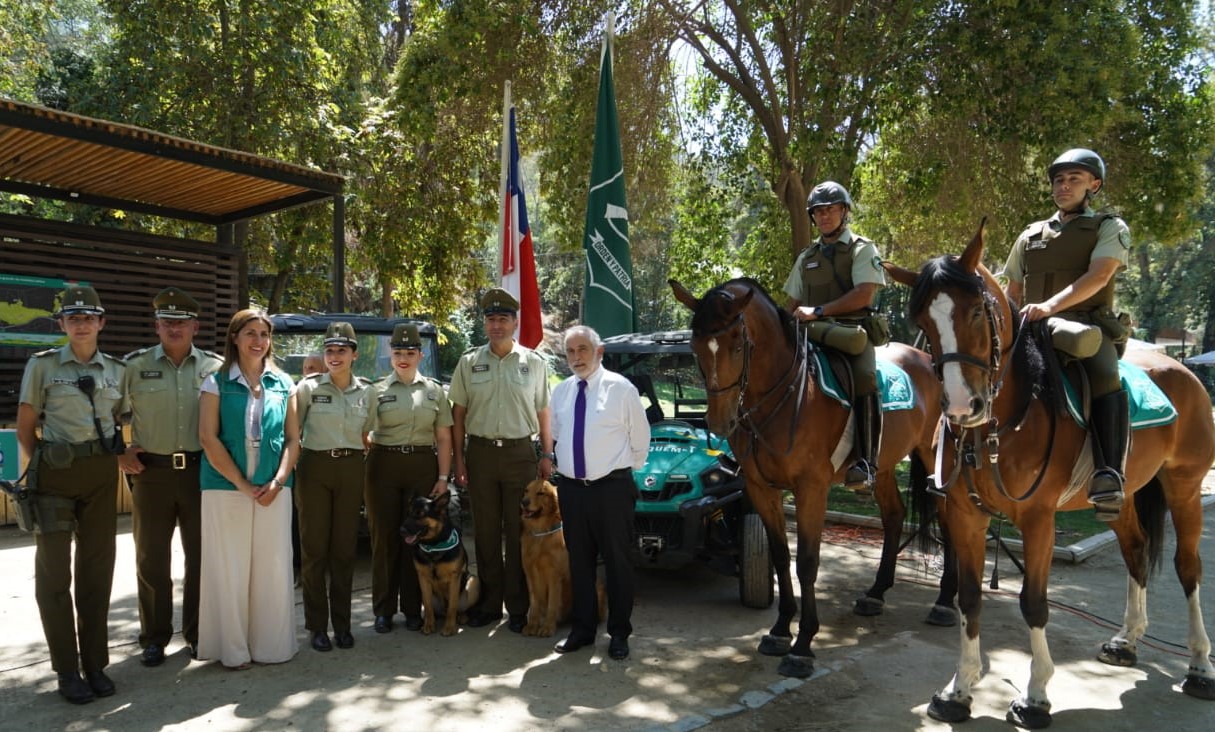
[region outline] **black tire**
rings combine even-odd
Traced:
[[[745,607],[761,609],[770,607],[774,600],[773,569],[766,530],[758,513],[751,512],[744,516],[740,533],[739,576],[739,586],[740,600]]]

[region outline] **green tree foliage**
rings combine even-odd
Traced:
[[[1053,212],[1045,169],[1065,149],[1082,146],[1095,149],[1106,159],[1109,175],[1097,206],[1110,206],[1124,214],[1137,240],[1175,242],[1194,229],[1193,205],[1203,190],[1202,164],[1212,143],[1213,118],[1202,39],[1195,24],[1195,3],[1157,0],[1065,3],[1039,1],[953,3],[943,9],[930,36],[927,69],[910,113],[882,127],[875,150],[863,161],[864,201],[872,215],[873,233],[893,243],[885,254],[903,264],[914,264],[934,254],[961,249],[983,216],[989,216],[989,262],[1000,263],[1021,228]]]

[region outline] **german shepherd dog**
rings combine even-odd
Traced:
[[[549,637],[554,635],[557,623],[567,621],[572,609],[572,594],[570,566],[562,525],[562,518],[555,486],[545,480],[534,480],[526,486],[521,502],[522,531],[521,536],[521,555],[529,593],[528,621],[523,630],[523,635]]]
[[[468,571],[468,556],[457,530],[447,514],[452,493],[446,492],[435,499],[419,495],[413,498],[409,514],[402,523],[401,532],[405,544],[411,547],[420,587],[424,613],[422,633],[433,634],[436,623],[436,612],[445,612],[441,636],[451,636],[457,632],[457,624],[466,622],[465,612],[479,599],[479,583]]]

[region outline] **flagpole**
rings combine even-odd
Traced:
[[[508,184],[510,153],[509,126],[509,113],[511,105],[511,83],[508,79],[504,85],[504,96],[502,120],[503,126],[500,148],[499,216],[497,241],[500,247],[507,233],[504,227],[506,223],[505,208],[508,202]]]

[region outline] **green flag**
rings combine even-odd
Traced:
[[[586,270],[583,299],[582,322],[605,337],[636,331],[637,322],[635,313],[631,258],[628,235],[628,214],[612,75],[611,22],[609,18],[602,59],[593,157],[588,198],[584,239]]]

